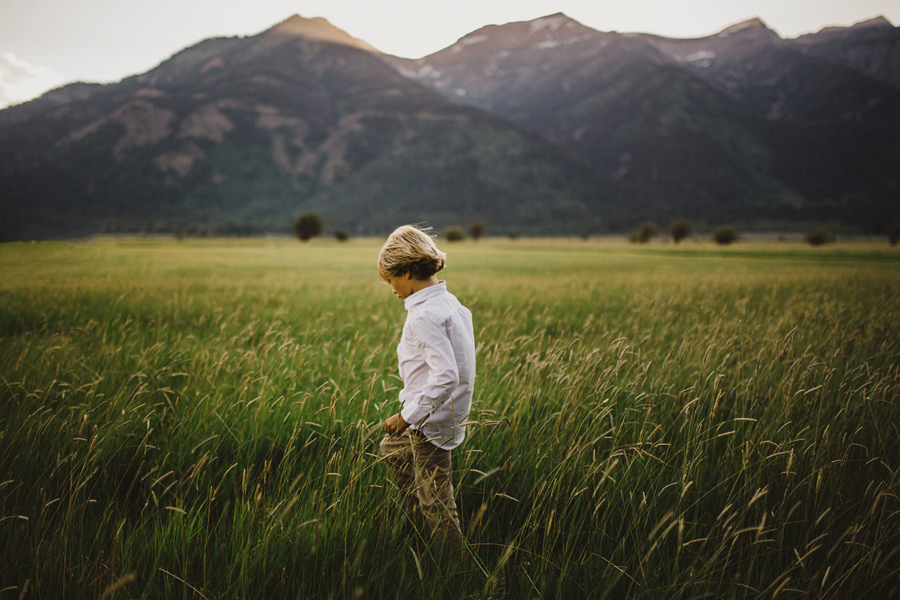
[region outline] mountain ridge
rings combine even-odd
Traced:
[[[892,190],[899,183],[891,165],[898,155],[900,96],[883,81],[839,60],[808,56],[791,40],[783,40],[758,18],[745,21],[703,38],[674,39],[651,35],[597,32],[559,13],[533,21],[483,28],[461,38],[455,45],[416,61],[386,58],[405,75],[422,82],[451,99],[494,111],[547,135],[628,184],[639,196],[654,198],[660,214],[680,211],[696,218],[734,214],[748,206],[757,206],[759,218],[797,220],[818,217],[858,222],[890,207]]]
[[[380,52],[367,42],[351,36],[345,31],[335,26],[323,17],[304,18],[297,13],[268,29],[263,33],[269,35],[281,35],[298,36],[314,40],[323,41],[345,45],[372,52]]]
[[[185,49],[153,69],[0,129],[0,233],[5,239],[82,234],[100,231],[161,230],[196,226],[288,231],[292,216],[310,210],[320,213],[330,225],[359,234],[384,232],[403,222],[428,221],[439,227],[485,218],[495,226],[558,233],[576,221],[601,229],[629,198],[610,177],[594,171],[570,151],[500,116],[450,102],[431,90],[402,77],[369,51],[301,36],[263,34],[249,38],[213,38]]]
[[[438,227],[484,219],[490,227],[536,233],[622,231],[642,220],[688,217],[703,225],[734,221],[753,227],[831,221],[869,231],[896,208],[900,97],[892,85],[897,28],[878,22],[784,40],[759,19],[746,20],[708,37],[679,40],[644,34],[595,31],[560,12],[536,20],[480,27],[439,52],[414,60],[384,55],[320,18],[291,17],[253,37],[209,38],[184,49],[151,70],[113,84],[63,86],[37,100],[0,111],[0,239],[194,227],[285,231],[291,216],[307,209],[322,213],[329,224],[362,234],[386,232],[399,222],[428,221]]]

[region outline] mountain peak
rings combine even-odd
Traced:
[[[372,52],[379,52],[374,47],[362,40],[353,37],[343,30],[334,26],[326,19],[322,17],[306,18],[296,14],[274,26],[264,33],[269,34],[302,37],[313,40],[322,41],[349,46]]]
[[[741,30],[750,29],[769,29],[767,25],[758,17],[755,17],[730,26],[723,30],[721,33],[733,33]]]
[[[554,31],[563,25],[570,23],[577,23],[562,12],[558,12],[553,14],[537,18],[527,22],[532,33],[538,31],[545,29],[553,30]]]
[[[873,18],[859,22],[850,27],[854,29],[858,29],[876,27],[887,27],[894,28],[893,24],[888,19],[881,15],[880,15]]]
[[[772,37],[778,38],[779,36],[772,30],[758,17],[754,17],[745,21],[738,23],[726,28],[717,35],[719,37],[728,37],[737,33],[748,34],[759,36]]]

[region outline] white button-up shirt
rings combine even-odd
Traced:
[[[420,430],[433,443],[443,449],[450,450],[458,446],[465,438],[465,427],[471,408],[476,368],[474,334],[471,312],[459,302],[455,296],[447,291],[445,281],[427,287],[407,297],[404,301],[408,313],[397,350],[399,361],[399,373],[405,385],[399,395],[402,405],[401,416],[412,428]]]

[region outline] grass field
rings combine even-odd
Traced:
[[[900,576],[900,252],[883,244],[841,244],[815,249],[792,243],[744,243],[723,249],[704,243],[635,247],[612,241],[520,240],[449,244],[448,286],[474,313],[479,367],[468,439],[454,454],[457,493],[469,560],[452,562],[436,553],[421,521],[397,504],[376,455],[383,419],[397,409],[396,347],[405,310],[374,272],[379,241],[206,240],[186,242],[135,240],[0,245],[0,546],[0,598],[31,598],[870,598],[897,597]]]

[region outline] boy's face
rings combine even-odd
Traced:
[[[414,293],[413,285],[413,281],[410,273],[406,273],[401,275],[391,277],[389,281],[392,288],[393,293],[402,300],[404,300]]]

